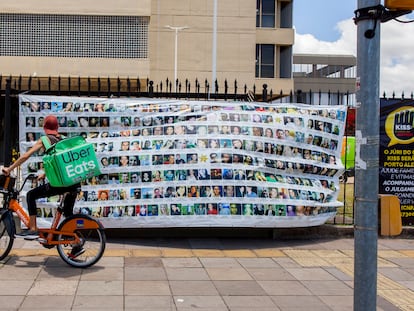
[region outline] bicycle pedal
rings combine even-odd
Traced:
[[[35,240],[38,241],[38,242],[43,244],[47,243],[47,240],[43,238],[39,238]]]
[[[20,234],[15,234],[14,237],[16,239],[23,239],[29,241],[33,241],[39,239],[37,238],[30,237],[19,235]]]

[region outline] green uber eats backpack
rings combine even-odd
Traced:
[[[83,136],[77,136],[69,138],[65,138],[51,145],[48,136],[42,136],[41,139],[45,147],[45,154],[43,158],[44,170],[50,184],[54,187],[67,187],[78,183],[84,180],[101,174],[99,164],[96,157],[93,145],[92,143],[87,143]]]

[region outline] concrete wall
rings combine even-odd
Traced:
[[[211,84],[213,65],[213,0],[120,0],[116,1],[102,0],[57,0],[52,3],[48,0],[21,0],[0,4],[0,12],[6,13],[108,15],[148,16],[150,20],[149,27],[149,59],[113,59],[79,58],[27,57],[0,56],[0,66],[2,75],[73,76],[93,77],[98,76],[151,78],[156,84],[167,79],[174,80],[175,31],[165,28],[166,25],[175,26],[185,26],[189,28],[179,32],[178,37],[177,68],[178,78],[183,81],[188,78],[194,87],[196,77],[203,85],[206,78]],[[275,78],[264,81],[255,78],[255,56],[257,43],[270,43],[278,45],[292,45],[294,40],[294,29],[256,29],[256,1],[250,0],[218,0],[216,74],[219,84],[223,85],[226,78],[231,88],[237,79],[240,92],[245,84],[251,90],[255,84],[259,90],[264,82],[279,93],[281,89],[287,94],[293,89],[293,79],[279,79],[279,55],[275,56],[276,69]],[[280,19],[280,7],[275,18]]]

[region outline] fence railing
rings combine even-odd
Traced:
[[[266,94],[265,100],[271,99],[266,93],[266,86],[263,87],[263,92],[252,98],[251,95],[256,93],[256,86],[254,85],[249,89],[246,84],[239,88],[237,80],[230,85],[225,79],[222,88],[216,80],[211,87],[209,80],[205,80],[201,82],[197,79],[192,83],[187,79],[183,83],[177,80],[174,84],[170,79],[156,83],[148,79],[136,78],[116,78],[88,77],[84,78],[78,77],[4,77],[0,76],[0,89],[3,94],[7,86],[7,81],[9,81],[12,94],[17,94],[23,92],[27,92],[34,95],[40,94],[47,95],[58,95],[96,97],[135,97],[195,99],[206,100],[214,99],[219,100],[237,100],[241,101],[263,99],[263,94]]]
[[[40,94],[46,95],[100,97],[142,97],[211,100],[226,100],[280,102],[296,102],[314,105],[328,104],[351,105],[353,94],[352,90],[345,92],[333,91],[323,92],[319,90],[310,90],[306,91],[300,90],[276,90],[269,88],[267,84],[246,86],[246,84],[242,85],[236,80],[232,81],[225,80],[220,83],[216,80],[212,83],[208,79],[191,81],[187,79],[183,81],[173,81],[168,78],[164,81],[154,82],[147,78],[93,77],[74,77],[70,76],[64,77],[12,76],[0,76],[0,92],[3,97],[9,82],[11,96],[24,92],[35,95]]]

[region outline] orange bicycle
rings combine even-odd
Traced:
[[[50,228],[39,228],[39,237],[37,241],[46,248],[50,249],[56,246],[59,256],[68,264],[74,267],[85,268],[93,265],[102,257],[105,250],[106,242],[106,238],[104,228],[101,223],[88,215],[76,214],[65,218],[61,221],[63,210],[63,204],[64,200],[62,199],[53,218],[52,224]],[[20,204],[18,200],[19,193],[23,188],[27,180],[37,178],[35,174],[30,174],[25,178],[21,187],[17,190],[14,186],[15,182],[15,178],[8,176],[1,175],[3,188],[0,188],[0,193],[3,194],[3,204],[0,210],[0,261],[8,256],[13,246],[16,232],[16,229],[13,217],[13,211],[27,227],[29,223],[29,217],[27,213]],[[78,250],[76,256],[73,255],[73,249]]]

